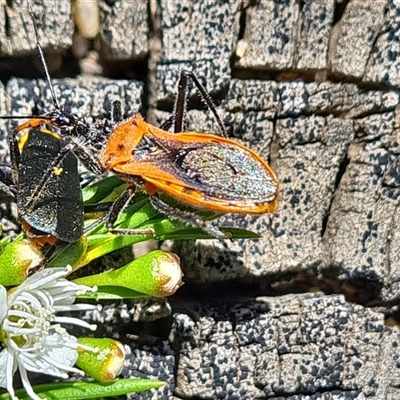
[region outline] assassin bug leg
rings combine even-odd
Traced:
[[[178,86],[178,93],[174,108],[173,114],[161,125],[160,129],[168,131],[174,124],[174,133],[186,131],[187,126],[186,109],[188,89],[188,82],[190,78],[199,92],[202,99],[214,115],[220,129],[222,136],[227,137],[226,130],[224,125],[218,113],[215,105],[211,97],[193,72],[185,70],[181,70]]]
[[[113,203],[104,203],[96,204],[93,208],[93,212],[106,212],[96,221],[83,229],[85,234],[86,234],[104,222],[106,222],[106,229],[111,233],[118,235],[142,235],[146,236],[150,235],[157,240],[154,229],[150,228],[115,228],[114,226],[119,216],[129,204],[135,195],[136,187],[132,184],[123,191],[123,192]],[[85,211],[91,212],[91,206],[85,206]]]
[[[186,107],[188,88],[188,80],[191,79],[193,83],[194,83],[202,98],[214,116],[219,126],[222,136],[227,137],[225,127],[216,109],[216,107],[211,97],[204,87],[193,72],[185,70],[183,70],[180,75],[180,79],[178,85],[178,96],[175,107],[175,125],[174,129],[175,133],[180,132],[187,129],[183,129],[183,124],[184,116],[186,113]]]
[[[93,212],[106,212],[96,221],[83,229],[85,234],[86,234],[104,222],[106,222],[106,227],[109,232],[118,235],[142,235],[147,236],[151,235],[155,239],[157,239],[154,229],[150,228],[124,228],[115,228],[114,226],[119,216],[129,204],[132,200],[136,193],[136,187],[132,182],[115,201],[111,203],[104,203],[96,204],[93,208]],[[91,212],[91,206],[85,206],[85,211]]]
[[[150,202],[155,209],[161,213],[168,216],[172,219],[180,221],[189,225],[200,229],[204,231],[210,235],[215,237],[219,239],[227,239],[231,238],[231,234],[223,232],[216,227],[209,223],[203,220],[195,214],[190,212],[184,211],[177,208],[173,207],[161,200],[157,194],[149,197]]]
[[[114,100],[111,104],[110,111],[111,119],[111,123],[114,125],[119,122],[121,122],[123,118],[122,117],[121,102],[118,100]]]
[[[114,225],[118,217],[131,201],[134,196],[135,196],[136,188],[134,185],[130,185],[122,194],[113,204],[111,208],[109,213],[108,218],[106,225],[108,231],[112,233],[119,234],[147,235],[152,235],[155,239],[155,234],[154,229],[150,228],[125,229],[115,228],[114,229]]]

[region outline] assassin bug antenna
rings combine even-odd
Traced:
[[[31,8],[31,5],[29,4],[28,10],[31,17],[34,29],[35,34],[37,51],[38,51],[40,60],[45,74],[47,83],[48,83],[52,98],[54,106],[57,110],[61,110],[58,100],[55,94],[54,88],[52,84],[47,64],[45,60],[44,53],[42,48],[40,44],[39,37],[37,19]]]
[[[54,106],[57,111],[62,111],[54,89],[49,72],[42,47],[40,43],[37,17],[34,13],[31,7],[30,2],[28,5],[28,11],[32,20],[35,36],[36,46],[43,70],[45,74],[45,78],[49,88]],[[32,212],[35,205],[35,200],[40,194],[40,193],[44,188],[46,181],[50,178],[53,169],[62,162],[69,153],[69,148],[65,152],[65,147],[60,153],[57,158],[53,160],[52,164],[49,168],[47,172],[43,176],[41,180],[38,184],[36,189],[31,193],[30,200],[26,204],[27,212]]]

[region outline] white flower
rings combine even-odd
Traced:
[[[73,305],[76,295],[92,289],[69,281],[64,278],[71,270],[70,266],[65,268],[50,268],[44,269],[27,278],[21,285],[7,293],[6,289],[0,284],[0,339],[6,347],[0,352],[0,387],[7,389],[13,399],[17,399],[12,385],[14,372],[19,369],[23,386],[30,397],[34,400],[41,400],[34,392],[27,376],[27,371],[43,373],[62,378],[68,377],[67,372],[75,372],[83,374],[79,369],[73,368],[78,356],[77,347],[79,346],[75,337],[68,334],[65,329],[61,327],[59,323],[65,323],[77,325],[94,330],[95,327],[77,318],[65,317],[57,317],[54,313],[96,309],[95,305],[81,304]]]

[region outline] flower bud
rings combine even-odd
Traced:
[[[125,351],[123,345],[119,342],[115,340],[107,338],[78,338],[78,342],[81,347],[78,347],[78,358],[76,365],[89,376],[102,383],[110,382],[116,379],[121,372],[124,364],[125,356]]]
[[[18,239],[6,245],[0,255],[0,284],[4,286],[14,286],[20,284],[37,269],[40,267],[44,259],[43,254],[25,239]]]
[[[80,284],[98,287],[98,293],[102,294],[102,287],[107,287],[109,294],[111,288],[124,288],[148,296],[163,297],[171,295],[182,285],[182,274],[179,257],[173,253],[160,250],[154,250],[134,260],[122,267],[115,270],[109,271],[99,274],[79,278],[73,281]],[[113,292],[118,293],[118,289]]]

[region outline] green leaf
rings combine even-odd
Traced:
[[[117,194],[126,188],[127,184],[118,177],[114,175],[113,176],[107,177],[97,182],[82,189],[82,195],[84,203],[89,204],[95,204],[101,201],[105,201],[109,195],[115,199]]]
[[[141,242],[155,239],[152,235],[126,234],[122,235],[109,233],[97,234],[88,236],[88,244],[87,251],[79,261],[77,268],[84,266],[93,260],[101,257],[112,252],[132,245]],[[155,232],[157,239],[164,240],[172,239],[176,240],[207,239],[216,239],[199,228],[189,228],[183,224],[176,221],[171,221],[165,217],[161,221],[155,222],[148,221],[140,225],[130,226],[126,223],[117,226],[121,228],[152,228]],[[248,230],[230,227],[220,227],[221,231],[226,232],[231,234],[231,239],[258,239],[260,235]],[[142,220],[144,215],[139,215],[138,219]],[[104,227],[100,230],[107,232]]]
[[[74,268],[74,270],[82,267],[94,260],[112,252],[132,245],[138,243],[142,241],[149,240],[149,237],[136,235],[121,235],[105,234],[100,236],[102,237],[101,241],[98,235],[96,237],[97,244],[92,246],[88,246],[87,250],[83,257],[79,260],[78,264]]]
[[[95,399],[103,397],[110,397],[121,396],[130,393],[135,393],[145,391],[152,389],[157,389],[166,384],[164,382],[148,379],[119,379],[109,384],[103,384],[96,382],[64,382],[48,384],[37,385],[32,388],[39,397],[51,400],[74,400]],[[30,400],[30,398],[22,388],[16,391],[16,396],[21,400]],[[0,400],[10,400],[11,396],[7,393],[0,395]]]
[[[86,237],[82,237],[81,239],[75,242],[69,244],[64,247],[57,250],[50,260],[47,265],[49,267],[64,267],[68,265],[74,266],[78,264],[79,260],[83,257],[86,252],[88,246]]]
[[[187,228],[185,229],[177,230],[164,235],[160,235],[159,238],[163,240],[169,239],[178,240],[185,240],[208,239],[214,239],[216,238],[208,234],[200,229],[196,228]],[[220,227],[219,229],[223,232],[229,233],[231,235],[230,239],[257,239],[261,237],[261,235],[251,231],[243,229],[230,227]]]
[[[11,242],[11,238],[7,236],[5,237],[3,237],[0,241],[0,253],[4,250],[5,246],[9,244]]]

